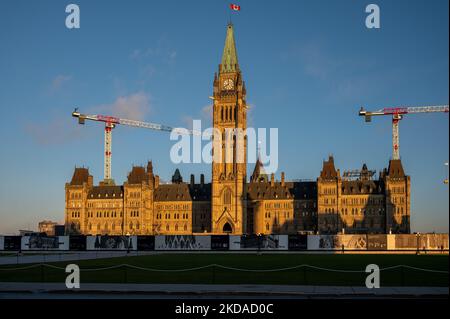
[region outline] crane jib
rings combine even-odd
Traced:
[[[386,107],[377,111],[371,112],[365,110],[362,106],[359,112],[359,116],[364,116],[366,122],[371,122],[371,117],[375,116],[392,115],[392,147],[393,153],[392,158],[395,160],[400,159],[399,144],[399,121],[403,119],[403,115],[408,114],[435,113],[439,112],[444,113],[449,113],[449,105],[430,105],[428,106],[417,106],[411,107],[407,106],[391,107]]]
[[[111,177],[111,164],[112,156],[111,152],[112,136],[112,129],[117,125],[124,125],[134,127],[144,128],[159,131],[172,132],[180,134],[195,135],[202,135],[202,133],[197,131],[180,128],[175,128],[160,124],[120,118],[111,116],[99,115],[91,115],[81,114],[76,107],[73,113],[72,111],[72,116],[78,118],[80,124],[84,124],[86,120],[105,122],[104,139],[104,181],[106,185],[115,184]]]
[[[408,108],[406,107],[397,107],[393,108],[385,108],[381,111],[385,114],[407,114],[408,112]]]
[[[392,107],[384,108],[381,110],[374,113],[380,113],[380,115],[399,115],[403,114],[420,113],[428,113],[441,112],[448,113],[449,109],[448,105],[443,105],[439,106],[433,106],[411,107]]]
[[[116,124],[120,124],[120,119],[115,117],[110,116],[98,115],[96,116],[98,121],[102,121],[108,123]]]

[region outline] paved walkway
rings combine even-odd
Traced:
[[[65,261],[70,261],[85,260],[94,259],[109,258],[131,256],[140,256],[154,254],[154,252],[143,252],[131,251],[128,253],[125,251],[84,251],[82,252],[71,252],[55,253],[49,252],[37,254],[27,255],[5,256],[0,258],[0,265],[24,264],[37,263],[47,263]]]
[[[25,292],[40,293],[70,293],[74,292],[78,294],[88,293],[102,293],[106,294],[115,293],[138,294],[162,294],[187,295],[191,294],[210,295],[240,295],[305,296],[347,296],[370,297],[395,296],[444,296],[449,294],[449,287],[384,287],[377,289],[369,289],[365,287],[323,286],[305,286],[283,285],[202,285],[180,284],[132,284],[82,283],[80,289],[67,289],[64,283],[12,283],[0,282],[0,293],[21,293]]]

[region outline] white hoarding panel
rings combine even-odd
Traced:
[[[86,249],[89,250],[137,250],[137,236],[116,236],[99,235],[95,236],[87,236],[86,241]]]
[[[187,235],[162,235],[155,237],[155,250],[211,250],[211,236],[207,236]]]

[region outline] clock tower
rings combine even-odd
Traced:
[[[241,133],[246,131],[246,116],[247,108],[245,99],[246,91],[238,61],[234,37],[233,25],[228,23],[224,49],[218,74],[215,74],[213,88],[213,125],[216,131],[221,134],[221,140],[213,143],[212,184],[212,192],[211,209],[212,213],[211,228],[213,233],[224,233],[241,234],[246,232],[246,183],[247,139],[241,135],[235,134],[236,129],[241,129]]]

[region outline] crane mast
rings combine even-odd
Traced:
[[[399,107],[388,107],[381,109],[377,111],[366,111],[362,106],[359,112],[359,116],[364,116],[366,122],[371,122],[372,116],[385,116],[387,115],[392,116],[392,156],[393,160],[400,159],[400,155],[399,130],[399,123],[403,118],[405,114],[432,113],[440,112],[449,113],[449,105],[440,105],[438,106],[432,106],[410,107],[405,106]]]
[[[112,147],[112,130],[114,126],[115,125],[106,123],[105,126],[104,151],[105,149],[104,160],[104,179],[105,183],[111,184],[112,180],[111,173],[111,159],[112,151],[111,153]]]
[[[192,134],[197,135],[201,132],[179,128],[175,128],[160,124],[140,121],[120,118],[111,116],[99,115],[93,115],[81,114],[76,107],[73,113],[72,111],[72,116],[78,119],[79,124],[85,124],[86,120],[101,122],[105,122],[104,135],[104,184],[109,185],[114,185],[111,173],[112,151],[112,129],[114,129],[116,125],[124,125],[134,127],[144,128],[159,131],[170,132],[174,131],[180,134]]]

